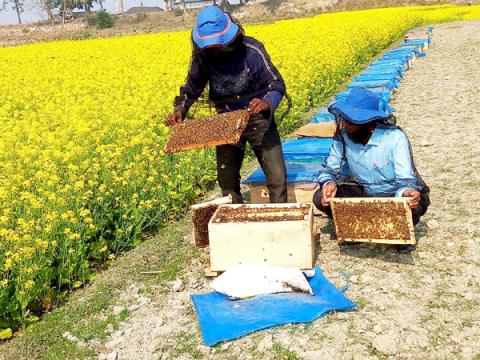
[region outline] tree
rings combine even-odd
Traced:
[[[15,10],[17,14],[19,24],[22,24],[21,15],[21,13],[25,10],[23,9],[24,3],[23,5],[23,0],[3,0],[2,6],[0,10],[1,10],[5,9],[8,5],[9,3],[12,4],[12,10]]]
[[[61,1],[59,0],[39,0],[38,4],[40,8],[46,12],[49,20],[53,27],[55,24],[55,18],[53,14],[53,10],[61,5]]]

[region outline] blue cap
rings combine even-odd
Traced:
[[[203,48],[214,45],[225,45],[231,42],[235,37],[238,32],[239,27],[231,19],[229,15],[225,13],[217,6],[207,6],[198,14],[195,28],[193,30],[193,40],[198,47]]]
[[[361,125],[376,120],[386,120],[391,116],[385,111],[387,105],[383,99],[373,92],[364,88],[358,87],[356,88],[351,88],[348,96],[343,100],[334,102],[329,108],[329,112],[335,115],[338,115],[347,120],[355,124]]]

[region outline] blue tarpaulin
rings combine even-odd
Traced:
[[[408,59],[382,59],[372,62],[369,67],[370,68],[383,67],[389,67],[391,68],[396,67],[400,67],[404,70],[408,70],[409,65],[408,64]]]
[[[311,122],[311,123],[315,123],[330,122],[335,120],[335,116],[328,111],[328,108],[322,108],[312,117]]]
[[[401,47],[396,49],[395,49],[388,52],[384,55],[406,54],[420,55],[421,51],[419,49],[412,47]]]
[[[326,160],[326,156],[324,157],[320,157],[316,163],[308,163],[288,162],[286,163],[287,171],[287,183],[316,183],[318,179],[320,171],[323,169],[323,165]],[[263,170],[259,167],[242,183],[247,184],[266,184],[266,178]]]
[[[398,65],[376,65],[370,66],[363,72],[379,72],[386,73],[397,72],[403,77],[404,74],[407,69],[404,65],[396,64]]]
[[[408,61],[413,60],[414,57],[416,57],[412,54],[386,54],[388,55],[384,55],[380,60],[396,60],[398,59]]]
[[[403,77],[404,70],[398,67],[371,67],[373,68],[368,68],[363,71],[359,73],[359,76],[366,75],[388,75],[395,76],[399,79]]]
[[[353,81],[362,81],[389,80],[394,82],[397,88],[399,86],[400,82],[399,83],[398,73],[363,73],[353,78]]]
[[[303,293],[290,293],[258,296],[244,300],[231,300],[219,293],[213,293],[198,295],[192,295],[192,301],[194,305],[203,339],[206,346],[212,346],[223,341],[232,340],[257,331],[281,325],[292,323],[292,324],[310,322],[331,311],[344,311],[354,309],[357,305],[351,301],[331,283],[324,276],[321,270],[317,265],[314,277],[308,279],[314,293],[314,296]]]
[[[333,138],[309,138],[304,138],[292,140],[285,140],[282,144],[282,148],[284,155],[285,160],[288,162],[298,162],[297,160],[306,158],[321,159],[329,155],[330,148],[333,142]]]
[[[405,42],[400,45],[400,46],[404,46],[405,43],[407,45],[412,44],[419,44],[423,46],[425,45],[425,43],[431,44],[432,43],[432,39],[430,38],[424,38],[422,39],[406,39]]]
[[[365,88],[382,90],[392,91],[396,88],[398,87],[398,82],[391,80],[361,80],[357,81],[352,81],[348,86],[348,88],[361,87]]]

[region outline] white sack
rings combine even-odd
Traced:
[[[233,298],[245,298],[263,294],[267,294],[298,291],[313,294],[312,290],[302,271],[292,268],[287,268],[260,263],[251,263],[249,264],[240,264],[233,267],[212,281],[211,286],[214,290]]]

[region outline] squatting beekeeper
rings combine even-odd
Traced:
[[[280,74],[271,61],[262,43],[250,37],[244,35],[244,29],[229,15],[216,6],[207,6],[199,13],[192,34],[193,51],[186,84],[180,88],[180,94],[174,101],[175,111],[164,120],[166,125],[171,126],[183,121],[189,109],[202,93],[208,82],[209,85],[209,97],[219,113],[248,108],[251,114],[251,119],[238,144],[217,146],[216,151],[218,181],[224,196],[231,194],[235,203],[243,203],[240,187],[240,171],[244,157],[246,141],[249,142],[266,176],[271,203],[287,203],[286,169],[279,135],[274,119],[274,114],[286,91],[285,84]]]
[[[391,115],[384,111],[380,97],[373,92],[362,88],[355,88],[350,91],[350,95],[343,101],[338,101],[329,106],[329,111],[336,116],[337,129],[332,147],[324,169],[320,172],[319,181],[321,188],[315,192],[313,201],[316,207],[328,215],[332,216],[329,200],[334,197],[407,197],[409,205],[412,210],[413,223],[416,225],[427,210],[430,203],[429,196],[429,189],[417,171],[414,162],[410,143],[406,135],[401,128],[395,125],[395,118]],[[399,245],[399,250],[406,252],[414,250],[416,246],[410,245]]]

